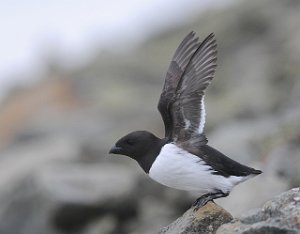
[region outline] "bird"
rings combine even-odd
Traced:
[[[204,100],[206,89],[213,79],[217,65],[217,45],[214,33],[209,34],[202,42],[193,30],[185,37],[176,50],[172,58],[166,74],[165,80],[158,104],[158,109],[162,117],[164,124],[165,136],[160,138],[147,131],[135,131],[128,134],[118,140],[108,153],[113,154],[118,154],[127,156],[135,160],[150,178],[163,185],[180,190],[189,191],[195,193],[200,197],[192,205],[199,206],[203,206],[210,201],[219,198],[228,196],[234,186],[250,178],[262,173],[262,171],[249,167],[233,160],[214,148],[208,145],[208,141],[204,131],[206,116]]]

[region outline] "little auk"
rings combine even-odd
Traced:
[[[173,188],[197,193],[200,197],[195,201],[194,205],[201,206],[214,199],[228,196],[234,186],[250,178],[262,173],[261,171],[241,164],[231,159],[212,147],[208,145],[208,141],[204,133],[205,117],[206,117],[204,101],[205,90],[213,78],[215,73],[217,57],[217,44],[213,33],[207,36],[201,43],[194,32],[190,32],[181,43],[175,52],[168,69],[166,76],[165,81],[158,105],[158,109],[162,117],[165,128],[165,137],[161,139],[147,131],[135,131],[123,137],[110,149],[109,153],[125,155],[137,161],[143,170],[154,180],[166,186]]]

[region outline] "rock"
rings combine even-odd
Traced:
[[[285,143],[280,145],[272,150],[268,156],[268,164],[265,171],[268,173],[273,173],[273,177],[277,177],[277,179],[284,179],[286,184],[291,188],[300,185],[300,171],[296,169],[300,168],[300,156],[299,158],[300,150],[300,138],[298,139],[292,139]]]
[[[137,200],[132,192],[137,184],[135,173],[126,167],[107,164],[91,165],[85,165],[74,163],[69,163],[63,164],[50,164],[39,169],[28,175],[8,191],[0,193],[0,233],[10,234],[55,233],[89,233],[93,233],[94,228],[90,225],[93,223],[100,229],[107,230],[107,232],[125,233],[123,224],[137,215]]]
[[[259,209],[250,210],[238,219],[233,219],[231,215],[225,210],[213,202],[209,202],[204,206],[195,211],[193,207],[191,208],[179,218],[168,226],[161,230],[160,234],[176,234],[199,233],[233,234],[235,233],[240,234],[248,234],[252,233],[261,234],[266,234],[270,233],[279,234],[293,234],[300,233],[300,188],[294,188],[274,198],[267,202]]]
[[[79,158],[81,143],[71,138],[69,138],[63,135],[55,135],[53,136],[45,137],[41,138],[29,143],[25,144],[19,144],[15,147],[5,151],[1,151],[0,164],[0,186],[1,190],[0,195],[1,197],[2,192],[16,186],[21,180],[34,172],[45,165],[55,164],[53,163],[59,164],[63,162],[73,161]]]
[[[114,216],[110,215],[102,217],[101,218],[96,220],[96,221],[90,223],[86,229],[84,230],[84,234],[107,234],[114,233],[115,229],[115,228],[118,224],[118,222]]]
[[[233,218],[227,211],[213,202],[208,202],[205,206],[201,207],[197,210],[193,207],[184,213],[184,215],[160,231],[160,234],[188,234],[205,233],[209,234],[215,233],[218,228],[223,224],[230,222]]]
[[[258,233],[256,234],[272,233],[289,234],[300,233],[300,188],[294,188],[284,193],[265,203],[262,208],[250,211],[239,219],[237,219],[230,223],[222,225],[217,231],[217,234],[232,234],[236,233],[243,234]]]
[[[234,188],[228,197],[216,200],[216,203],[220,205],[225,209],[229,211],[234,217],[238,217],[249,210],[254,208],[261,207],[264,203],[266,201],[271,199],[275,196],[281,193],[290,189],[289,185],[286,179],[276,176],[274,172],[269,170],[265,170],[265,167],[255,166],[254,164],[254,168],[262,169],[263,173],[240,184]],[[256,193],[254,197],[253,191],[259,191],[259,193]]]

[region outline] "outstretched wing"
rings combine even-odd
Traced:
[[[202,144],[207,142],[203,132],[205,121],[204,92],[214,76],[216,65],[217,46],[214,34],[210,34],[203,42],[199,43],[193,32],[185,38],[176,51],[167,73],[164,87],[159,101],[158,108],[165,123],[166,137],[173,140],[183,142],[190,141],[198,142]]]
[[[163,119],[165,127],[165,136],[170,138],[172,134],[172,119],[170,111],[172,102],[174,102],[175,98],[175,91],[187,65],[192,57],[199,46],[198,37],[196,37],[195,32],[192,31],[186,36],[177,49],[174,54],[170,64],[166,75],[165,82],[163,88],[158,105],[159,110]]]

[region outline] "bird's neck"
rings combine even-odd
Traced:
[[[153,163],[159,154],[161,150],[161,149],[167,142],[167,140],[165,139],[159,139],[158,137],[157,141],[155,141],[149,149],[138,161],[139,164],[146,173],[148,174],[151,167]]]

